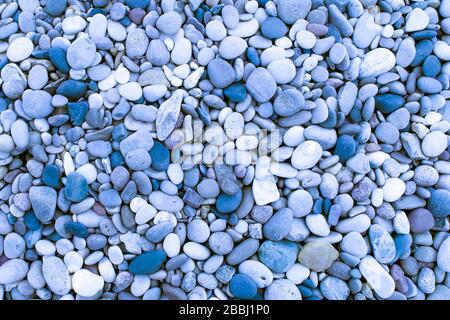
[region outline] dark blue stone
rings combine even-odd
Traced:
[[[417,43],[416,44],[416,54],[411,64],[412,67],[418,66],[431,54],[433,50],[433,46],[434,46],[432,41],[427,39],[428,40],[423,40]]]
[[[427,209],[436,217],[446,217],[450,215],[450,191],[449,191],[445,189],[438,189],[431,192],[431,196],[428,200]]]
[[[60,172],[59,167],[53,164],[50,164],[45,166],[42,173],[42,182],[48,186],[55,188],[59,187]]]
[[[202,21],[204,16],[205,10],[203,8],[199,8],[195,13],[195,17],[198,21]]]
[[[48,240],[50,240],[54,242],[55,242],[61,239],[63,237],[55,231],[56,232],[54,232],[48,236],[47,235]]]
[[[396,254],[393,262],[394,262],[405,253],[409,250],[412,244],[412,237],[408,234],[399,234],[394,237],[394,241],[396,250]]]
[[[328,214],[331,206],[332,204],[331,200],[329,199],[324,199],[323,202],[323,212],[326,214]]]
[[[237,214],[233,212],[234,213],[229,214],[227,222],[232,226],[234,226],[239,222],[239,218]]]
[[[269,39],[277,39],[284,36],[288,31],[288,29],[284,22],[280,19],[275,17],[268,17],[262,24],[261,28],[261,32],[263,36]]]
[[[65,196],[73,202],[79,202],[83,200],[87,197],[88,193],[88,186],[86,178],[80,174],[76,172],[71,172],[67,177],[65,189]]]
[[[66,51],[61,48],[57,47],[54,47],[49,49],[49,57],[54,66],[60,71],[64,73],[69,73],[70,69],[70,67],[67,61],[66,55]]]
[[[113,127],[112,134],[113,140],[118,141],[120,141],[124,139],[128,136],[128,132],[124,124],[122,123]]]
[[[206,105],[202,104],[200,104],[196,109],[198,115],[204,124],[208,126],[209,125],[211,125],[211,119],[208,111]]]
[[[77,237],[81,238],[85,238],[89,236],[89,230],[82,224],[78,222],[71,221],[69,222],[68,222],[64,225],[65,231]]]
[[[131,8],[145,8],[149,5],[150,1],[151,0],[126,0],[125,3],[127,5]]]
[[[46,12],[50,15],[55,17],[61,15],[66,10],[67,6],[67,0],[47,0],[46,3]]]
[[[268,1],[269,3],[269,0],[258,0],[259,5],[262,7],[264,7],[265,6]]]
[[[76,126],[80,126],[85,120],[86,115],[89,109],[89,104],[85,101],[81,101],[79,102],[69,102],[68,105],[68,110],[69,116],[73,125]]]
[[[246,88],[243,84],[237,83],[235,83],[228,87],[223,90],[224,95],[231,101],[237,103],[242,101],[246,98],[247,92]]]
[[[87,89],[87,84],[81,81],[73,80],[66,80],[57,88],[56,93],[62,95],[66,97],[70,100],[74,100],[74,101],[79,99],[86,93]]]
[[[301,285],[297,286],[302,296],[302,298],[308,298],[312,296],[313,296],[313,291],[309,288],[305,286]]]
[[[170,163],[170,153],[168,149],[160,142],[159,141],[155,141],[154,145],[149,152],[150,155],[152,160],[151,165],[152,168],[159,171],[166,171]]]
[[[98,83],[95,81],[90,81],[88,85],[89,90],[96,92],[99,92]]]
[[[242,200],[242,192],[240,189],[236,194],[232,195],[227,195],[229,194],[222,193],[217,197],[216,204],[216,209],[221,213],[230,213],[236,210],[239,206]]]
[[[232,278],[229,284],[229,288],[233,296],[239,299],[251,299],[256,295],[257,291],[257,286],[255,282],[248,276],[244,274],[235,274]]]
[[[441,67],[441,63],[439,59],[435,56],[433,55],[429,55],[425,60],[422,66],[422,69],[425,76],[431,77],[435,77],[440,73]]]
[[[250,47],[246,49],[246,54],[248,61],[256,66],[259,66],[260,64],[260,58],[258,53],[256,49],[252,47]]]
[[[0,99],[0,112],[1,112],[7,109],[8,108],[8,104],[7,99],[1,98]]]
[[[118,151],[111,152],[110,159],[112,169],[125,164],[125,160],[122,154]]]
[[[435,38],[437,36],[437,32],[433,30],[420,30],[422,31],[418,31],[411,34],[412,38],[416,40],[429,39]]]
[[[318,214],[322,213],[323,201],[323,200],[324,199],[320,198],[316,200],[315,200],[312,211],[314,212],[312,213]]]
[[[133,274],[150,274],[154,273],[160,269],[166,258],[166,254],[163,250],[157,249],[159,250],[149,251],[145,252],[135,257],[131,262],[129,266],[129,272]]]
[[[151,179],[152,189],[155,190],[159,190],[160,185],[159,181],[153,178]]]
[[[37,218],[33,211],[29,211],[25,213],[24,218],[24,222],[28,229],[31,230],[38,230],[41,226],[41,222]]]
[[[375,96],[375,105],[378,110],[385,114],[389,114],[403,106],[405,104],[405,100],[404,97],[395,94],[391,94],[387,93],[388,94],[384,94]]]
[[[355,141],[351,136],[347,135],[343,135],[338,138],[338,139],[335,147],[334,154],[339,156],[339,159],[344,162],[355,155],[356,151],[356,146],[357,146]]]
[[[32,57],[39,59],[47,59],[49,56],[49,51],[47,50],[34,50],[32,53]]]

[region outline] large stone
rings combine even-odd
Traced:
[[[46,223],[51,221],[55,213],[57,199],[57,195],[56,191],[52,188],[45,186],[32,186],[29,190],[29,196],[32,207],[36,216],[41,222]]]
[[[298,257],[300,263],[312,270],[317,272],[321,272],[329,268],[339,255],[338,251],[328,242],[324,240],[316,240],[307,243],[301,250]]]

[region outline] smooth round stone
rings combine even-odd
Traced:
[[[216,204],[216,209],[221,213],[230,213],[236,210],[239,206],[242,200],[242,191],[238,191],[238,192],[232,195],[227,195],[229,194],[222,193],[217,197]]]
[[[63,261],[59,258],[55,256],[50,256],[46,257],[43,257],[42,272],[43,277],[49,289],[56,294],[60,295],[64,295],[69,293],[72,288],[71,277],[69,272],[66,266]]]
[[[296,243],[284,240],[276,241],[267,240],[261,244],[258,251],[258,255],[261,262],[274,272],[281,273],[285,272],[290,269],[295,262],[296,261],[299,249],[298,245]]]
[[[233,240],[229,234],[225,232],[213,232],[209,238],[208,243],[211,250],[215,253],[221,255],[225,255],[230,253],[233,249],[234,243],[233,245]]]
[[[330,229],[326,220],[324,216],[320,214],[310,214],[306,216],[305,221],[307,226],[311,233],[316,235],[319,236],[325,237],[329,235],[330,233]]]
[[[440,155],[440,154],[444,152],[448,145],[448,141],[447,137],[443,132],[439,131],[433,131],[429,133],[423,138],[422,145],[421,145],[423,153],[428,157],[436,157]]]
[[[259,67],[254,70],[247,79],[246,84],[247,89],[252,96],[257,102],[261,103],[269,101],[275,94],[277,86],[275,81],[271,74],[266,69]]]
[[[50,15],[54,17],[59,16],[63,13],[64,13],[67,7],[67,0],[47,0],[46,3],[46,12]]]
[[[235,79],[235,72],[233,68],[229,63],[222,59],[217,58],[210,61],[207,68],[208,77],[212,84],[217,88],[222,89],[227,87],[233,83]],[[248,84],[248,79],[247,82]]]
[[[427,208],[435,217],[446,217],[450,215],[450,191],[443,189],[438,189],[431,192],[431,197],[428,199]]]
[[[57,88],[56,93],[63,96],[67,97],[68,99],[72,101],[80,99],[86,93],[87,89],[87,84],[81,81],[71,80],[66,80]]]
[[[367,255],[368,250],[367,245],[364,239],[360,233],[358,232],[351,232],[346,235],[345,235],[340,243],[340,246],[342,250],[359,258],[362,258]]]
[[[229,36],[224,38],[221,42],[219,46],[219,55],[224,59],[232,60],[238,57],[244,53],[248,46],[246,41],[244,39],[234,36]]]
[[[225,27],[220,20],[213,20],[209,22],[208,22],[205,28],[205,30],[207,37],[213,41],[220,41],[224,39],[227,33],[227,31]]]
[[[239,13],[237,9],[232,5],[225,5],[222,10],[221,12],[223,20],[225,26],[230,29],[234,29],[238,27],[239,23]]]
[[[392,144],[396,143],[399,139],[400,134],[398,129],[392,124],[388,122],[384,122],[380,124],[379,124],[375,130],[375,134],[378,139],[383,143]]]
[[[288,206],[293,212],[293,216],[296,217],[303,217],[311,213],[313,205],[313,199],[309,193],[305,190],[296,190],[289,195],[288,200]]]
[[[73,15],[75,16],[66,17],[62,22],[62,29],[66,35],[74,35],[84,30],[85,29],[87,24],[85,20],[81,17],[77,15]]]
[[[103,290],[104,282],[103,277],[97,275],[86,269],[82,269],[75,272],[72,278],[72,286],[75,292],[79,295],[85,297],[90,297],[96,295],[99,291]]]
[[[297,20],[305,18],[310,11],[312,5],[310,0],[282,0],[277,2],[277,11],[279,16],[281,20],[288,24],[294,24]]]
[[[12,259],[18,258],[24,253],[25,249],[25,241],[19,234],[15,233],[11,233],[7,235],[6,235],[4,239],[3,246],[3,250],[4,254],[7,258]]]
[[[210,232],[208,224],[204,221],[200,219],[195,219],[193,220],[187,224],[187,236],[189,240],[199,243],[202,243],[207,241],[210,235]]]
[[[329,268],[332,264],[338,257],[339,253],[329,242],[322,240],[316,240],[309,242],[304,246],[303,246],[298,256],[298,259],[301,264],[316,272],[321,272]]]
[[[126,40],[125,45],[127,56],[132,59],[138,57],[145,55],[149,44],[149,40],[144,30],[140,29],[135,29],[128,32]]]
[[[92,65],[95,59],[96,55],[96,45],[91,39],[81,38],[74,41],[69,47],[67,51],[67,61],[71,68],[78,70],[86,69]]]
[[[150,167],[152,159],[151,158],[148,152],[143,149],[136,149],[136,150],[129,151],[125,157],[125,160],[127,165],[131,170],[138,171],[144,170]]]
[[[49,187],[45,186],[32,186],[29,190],[29,198],[34,212],[37,218],[40,222],[47,223],[54,217],[57,201],[57,194],[55,190]]]
[[[309,31],[305,30],[301,30],[296,33],[296,40],[300,47],[304,49],[311,49],[315,46],[316,42],[316,36],[312,33]]]
[[[171,58],[172,62],[178,65],[182,65],[188,63],[191,58],[192,48],[191,42],[188,39],[182,38],[176,41],[173,49],[171,53]]]
[[[376,108],[382,112],[382,113],[387,114],[391,113],[400,108],[405,104],[405,100],[404,97],[394,94],[384,94],[380,95],[375,96],[375,104]]]
[[[369,285],[373,288],[376,294],[382,298],[386,299],[390,297],[394,292],[395,288],[395,283],[393,279],[389,274],[372,256],[365,256],[361,261],[358,267],[362,275],[367,281]]]
[[[26,90],[22,96],[22,107],[25,114],[32,118],[44,118],[53,112],[53,107],[51,103],[52,97],[50,94],[45,91],[41,90]]]
[[[302,94],[298,90],[292,89],[288,89],[279,94],[276,98],[273,104],[273,108],[276,113],[281,116],[289,116],[299,111],[303,108],[305,104],[305,100]]]
[[[429,94],[433,94],[438,93],[443,90],[441,89],[443,88],[441,82],[438,81],[438,80],[431,77],[420,77],[417,82],[417,85],[418,89],[424,93]]]
[[[234,297],[241,299],[251,299],[256,295],[257,291],[257,287],[255,282],[248,276],[244,274],[235,274],[232,278],[229,284],[229,288]]]
[[[5,285],[14,283],[23,280],[27,275],[29,268],[28,263],[21,259],[11,259],[3,263],[0,267],[0,284]]]
[[[161,143],[159,141],[155,141],[155,142],[152,148],[150,149],[149,154],[151,158],[151,165],[153,169],[160,171],[164,171],[168,169],[170,162],[170,153],[168,149]]]
[[[1,134],[3,135],[0,135],[0,152],[9,153],[14,150],[15,147],[13,139],[9,135],[5,134]]]
[[[387,179],[383,187],[382,186],[383,196],[384,200],[388,202],[394,202],[401,198],[401,197],[405,192],[406,188],[405,184],[401,179],[395,178],[390,178],[388,179]]]
[[[434,225],[434,219],[433,214],[428,210],[423,208],[419,208],[412,211],[408,214],[408,218],[411,230],[411,232],[416,233],[423,233],[429,231]]]
[[[361,63],[359,75],[360,78],[371,77],[376,77],[391,70],[396,64],[396,59],[393,53],[389,50],[385,48],[377,48],[367,53],[366,52],[363,62]]]
[[[67,177],[66,184],[64,191],[67,198],[71,201],[76,202],[80,202],[86,198],[88,194],[88,186],[86,178],[80,174],[75,172],[71,172]]]
[[[237,103],[245,100],[247,93],[246,87],[242,84],[238,83],[235,83],[228,87],[223,90],[224,95],[231,101]]]
[[[129,266],[129,272],[133,274],[150,274],[154,273],[160,269],[166,258],[166,253],[162,250],[154,250],[152,251],[148,251],[141,254],[132,259]]]
[[[276,17],[267,17],[269,18],[265,19],[261,26],[261,32],[265,38],[270,39],[277,39],[282,37],[288,32],[288,28],[287,27],[283,21]]]
[[[9,60],[13,62],[19,62],[24,60],[28,58],[32,53],[34,49],[34,46],[31,40],[26,37],[20,37],[16,39],[9,45],[9,46],[7,51],[6,54]]]
[[[287,84],[295,78],[296,74],[296,68],[293,62],[289,59],[279,59],[281,60],[276,60],[272,62],[268,65],[267,69],[277,84]]]
[[[215,180],[211,179],[204,179],[199,183],[197,187],[197,191],[199,195],[205,198],[214,198],[218,196],[220,192],[220,189],[218,184]]]
[[[394,241],[390,235],[381,225],[375,224],[370,227],[369,232],[369,237],[373,252],[374,257],[378,262],[386,264],[391,262],[395,257],[396,252],[395,245]]]
[[[264,225],[263,229],[263,233],[266,238],[274,241],[278,241],[282,239],[288,235],[290,228],[286,227],[291,225],[293,221],[293,213],[291,209],[287,208],[283,208],[275,213]]]
[[[177,33],[180,29],[182,22],[180,15],[176,12],[174,11],[170,11],[166,13],[165,13],[159,17],[156,21],[156,28],[162,32],[168,35],[173,35]]]
[[[339,156],[340,160],[345,162],[346,161],[355,155],[357,145],[355,141],[351,136],[347,135],[340,135],[338,139],[335,147],[334,154]]]
[[[28,82],[28,86],[32,89],[37,90],[41,89],[47,84],[48,80],[48,75],[47,71],[45,67],[41,65],[36,65],[29,71]]]
[[[320,159],[322,155],[322,148],[318,142],[314,141],[305,141],[298,146],[294,151],[291,157],[291,162],[294,167],[300,170],[307,169],[314,167]]]
[[[436,56],[432,55],[427,57],[423,63],[422,68],[423,74],[427,77],[435,77],[440,73],[441,69],[441,62]]]
[[[291,280],[281,278],[276,280],[265,290],[264,295],[264,300],[302,300],[301,294],[299,290]]]
[[[338,278],[330,276],[328,276],[322,280],[320,284],[320,290],[324,296],[328,300],[346,300],[350,294],[350,289],[346,282]]]

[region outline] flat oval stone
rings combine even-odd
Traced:
[[[261,262],[274,272],[280,273],[285,272],[295,263],[298,254],[299,248],[296,243],[284,240],[278,241],[274,241],[268,240],[262,243],[258,251],[258,255]]]
[[[376,224],[369,227],[369,237],[375,259],[380,263],[387,264],[391,262],[395,257],[396,251],[394,241],[390,235],[382,226]]]
[[[288,235],[290,228],[286,227],[291,225],[293,221],[293,213],[291,209],[287,208],[283,208],[275,213],[264,225],[263,229],[263,233],[266,238],[270,240],[277,241],[281,240]]]
[[[322,240],[316,240],[309,242],[304,246],[303,246],[298,256],[299,262],[303,265],[309,268],[314,271],[321,272],[329,268],[332,264],[338,257],[338,252],[329,242]]]
[[[148,251],[141,254],[132,259],[129,266],[129,271],[133,274],[150,274],[154,273],[159,270],[166,259],[166,253],[162,250],[154,250],[152,251]]]

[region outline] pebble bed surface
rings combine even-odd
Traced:
[[[162,299],[371,300],[450,300],[450,90],[450,0],[111,0],[0,0],[0,300]]]

